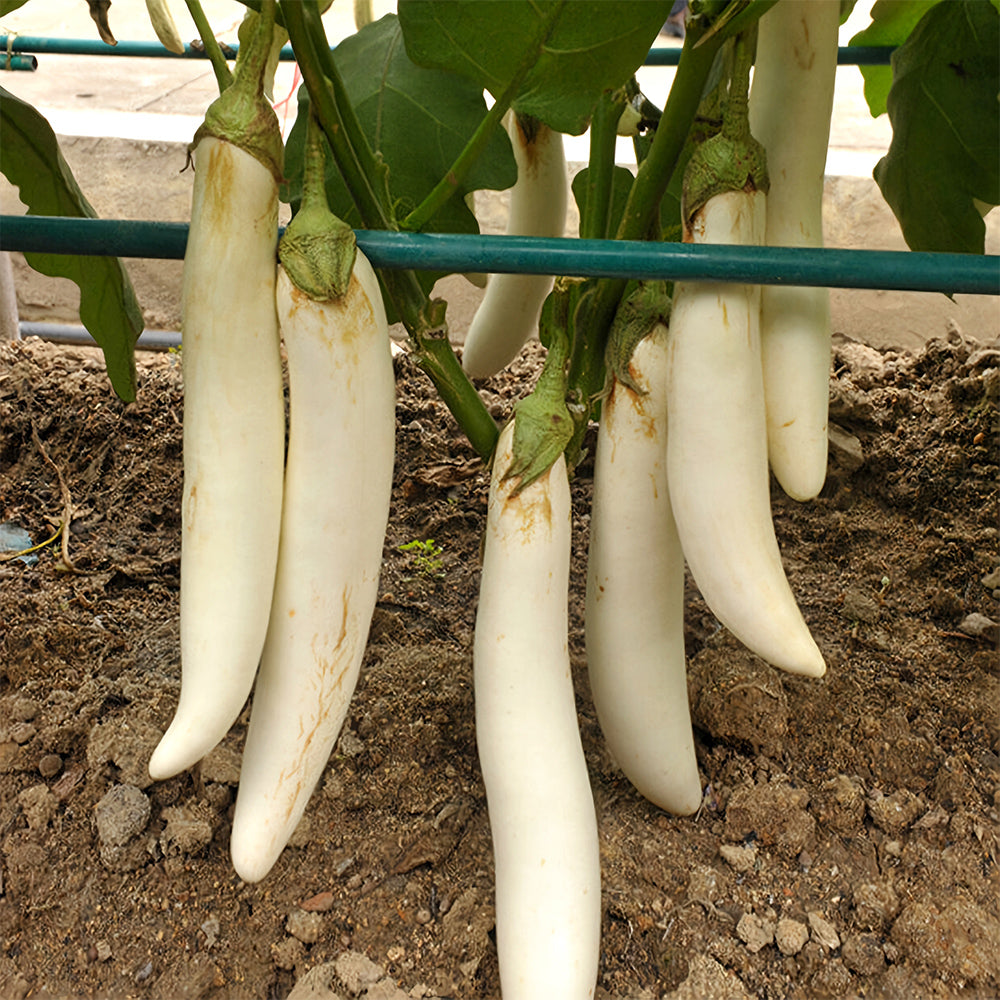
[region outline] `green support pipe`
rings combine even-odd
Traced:
[[[968,294],[1000,295],[1000,256],[890,251],[695,245],[687,244],[451,234],[420,234],[384,231],[357,231],[357,242],[376,268],[479,272],[543,273],[568,276],[660,280],[705,280],[767,285],[774,284]],[[139,221],[28,216],[0,216],[0,250],[167,259],[183,259],[188,224]]]
[[[63,39],[51,37],[20,35],[0,35],[0,49],[14,53],[81,55],[154,58],[207,58],[201,49],[186,45],[184,56],[169,51],[156,41],[135,41],[119,40],[116,46],[110,46],[98,39]],[[888,65],[893,48],[849,46],[838,49],[838,62],[842,65]],[[677,66],[682,48],[677,47],[654,47],[649,51],[645,64],[651,66]],[[291,46],[284,46],[280,58],[284,61],[295,61]],[[239,48],[237,43],[229,47],[234,57]]]

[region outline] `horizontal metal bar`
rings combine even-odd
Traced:
[[[113,47],[97,39],[64,39],[39,36],[17,35],[12,36],[0,35],[0,50],[15,52],[26,52],[39,54],[86,55],[155,58],[207,58],[202,49],[186,44],[184,55],[173,53],[155,41],[134,41],[120,40]],[[847,46],[838,48],[838,63],[842,65],[888,65],[894,47],[877,47]],[[674,66],[678,64],[681,51],[679,45],[650,48],[645,64],[652,66]],[[281,61],[295,61],[291,46],[285,45],[281,51]],[[239,48],[238,43],[227,48],[235,54]]]
[[[7,54],[5,55],[0,55],[0,70],[7,71],[35,71],[37,68],[37,60],[34,55],[26,54]]]
[[[53,343],[72,344],[91,346],[96,345],[96,341],[86,328],[77,324],[62,324],[28,321],[22,321],[19,325],[19,332],[22,339],[34,337]],[[135,344],[135,348],[153,351],[166,351],[179,348],[182,341],[181,334],[177,331],[143,330]]]
[[[892,251],[730,246],[455,234],[420,234],[379,231],[357,231],[358,245],[377,268],[441,271],[537,273],[587,277],[717,281],[769,285],[794,285],[971,294],[1000,295],[1000,256]],[[167,259],[183,259],[188,228],[186,223],[28,216],[0,216],[0,250]]]

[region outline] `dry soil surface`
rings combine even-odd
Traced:
[[[398,455],[380,595],[357,693],[339,743],[292,844],[262,884],[241,883],[228,862],[228,839],[247,713],[198,769],[161,783],[150,782],[145,765],[176,704],[179,684],[178,605],[183,360],[176,355],[142,355],[139,401],[126,407],[112,396],[97,351],[27,342],[0,346],[0,516],[43,542],[70,511],[65,565],[58,541],[0,568],[0,997],[244,999],[498,997],[490,828],[475,746],[471,655],[487,485],[485,471],[408,356],[397,358]],[[829,481],[820,498],[804,506],[773,492],[775,523],[792,584],[830,668],[820,681],[783,676],[743,650],[717,623],[690,582],[686,629],[691,701],[705,801],[694,818],[668,816],[635,794],[604,746],[588,688],[581,636],[592,470],[585,464],[574,477],[570,636],[580,722],[599,820],[604,877],[599,998],[988,998],[1000,991],[1000,793],[997,510],[1000,350],[952,332],[914,354],[881,351],[839,337],[830,385],[834,433]],[[494,414],[502,418],[537,367],[540,348],[529,345],[510,371],[482,387]],[[422,565],[400,545],[430,538],[440,547],[440,566]]]

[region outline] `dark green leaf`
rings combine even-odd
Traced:
[[[134,346],[143,328],[142,315],[130,280],[121,261],[112,257],[78,257],[60,254],[31,253],[24,255],[30,266],[45,275],[68,278],[80,287],[80,320],[103,350],[109,377],[116,393],[125,401],[134,400],[136,392]],[[0,87],[0,170],[19,191],[19,196],[30,214],[54,216],[96,217],[96,213],[80,189],[60,151],[56,137],[45,118],[29,105]]]
[[[0,0],[0,18],[5,17],[25,4],[28,0]]]
[[[984,253],[985,225],[975,201],[993,205],[1000,203],[1000,103],[1000,15],[989,0],[950,0],[929,10],[893,58],[894,83],[888,97],[888,112],[894,133],[887,155],[877,164],[873,175],[901,225],[906,242],[913,250]]]
[[[927,11],[942,0],[878,0],[871,9],[872,24],[851,38],[850,46],[898,46],[905,42],[916,25]],[[886,112],[886,99],[892,83],[892,68],[882,65],[866,65],[860,67],[864,82],[864,94],[873,117],[878,117]]]
[[[398,7],[410,57],[419,64],[462,73],[495,96],[502,95],[525,61],[534,55],[534,62],[511,105],[519,112],[536,117],[557,131],[578,136],[585,131],[600,93],[623,86],[642,63],[671,9],[670,0],[492,0],[400,0]],[[554,20],[546,36],[546,24]]]

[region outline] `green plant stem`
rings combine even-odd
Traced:
[[[496,423],[490,415],[477,391],[463,370],[445,334],[433,337],[426,337],[419,341],[418,363],[431,379],[443,401],[459,423],[477,454],[485,461],[492,456],[499,433]]]
[[[372,161],[367,164],[363,161],[349,135],[342,116],[343,90],[339,94],[328,79],[321,51],[329,49],[321,18],[317,36],[313,31],[309,17],[310,12],[316,12],[315,4],[309,0],[295,0],[282,5],[285,27],[318,120],[329,143],[338,168],[367,229],[393,229],[387,193],[381,197],[372,180],[379,176],[378,166],[365,141],[364,147]]]
[[[610,217],[617,136],[617,126],[626,102],[623,93],[605,92],[599,100],[590,125],[590,150],[585,190],[584,206],[580,227],[580,237],[584,239],[606,239],[609,235]]]
[[[225,57],[199,0],[185,0],[188,11],[195,23],[214,73],[221,93],[231,84],[233,78]]]
[[[453,195],[470,169],[481,155],[492,137],[494,131],[520,91],[525,78],[537,62],[537,51],[548,38],[565,5],[565,0],[551,10],[528,47],[524,58],[501,95],[496,100],[450,168],[423,201],[400,222],[400,229],[418,232]]]
[[[665,107],[647,156],[637,171],[615,239],[635,240],[644,238],[681,157],[687,136],[696,113],[717,52],[724,39],[718,36],[707,37],[706,32],[693,25],[686,34],[676,75]],[[599,394],[603,386],[603,357],[609,330],[627,282],[623,279],[600,279],[591,294],[582,302],[578,315],[569,374],[569,384],[586,406]]]

